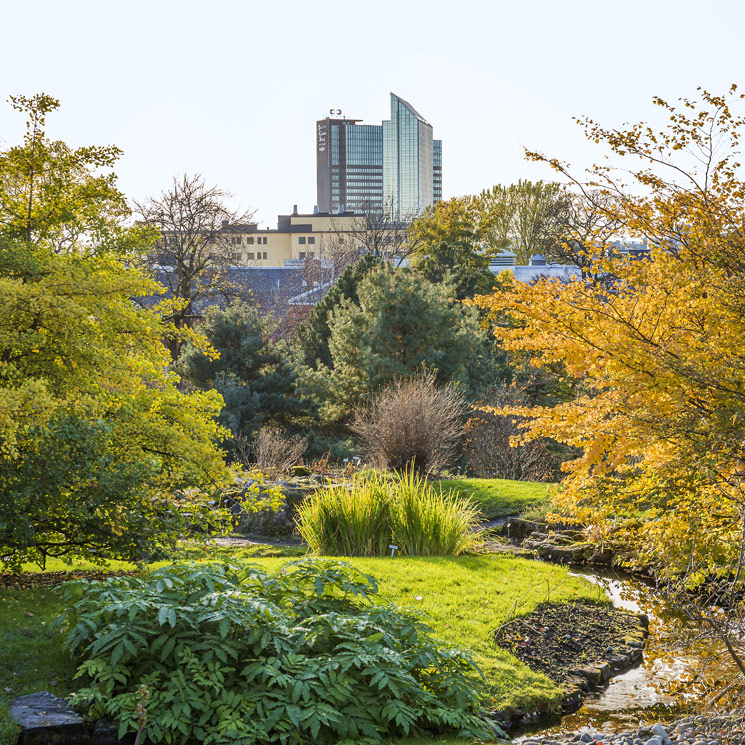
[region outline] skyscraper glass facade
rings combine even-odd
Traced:
[[[431,126],[403,99],[391,94],[391,119],[379,125],[360,125],[357,120],[328,119],[317,122],[317,162],[318,206],[322,212],[336,212],[342,209],[358,212],[390,212],[395,219],[410,219],[442,197],[441,142],[433,140]]]

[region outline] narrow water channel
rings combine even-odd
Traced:
[[[647,614],[650,620],[649,633],[642,662],[637,666],[611,680],[607,688],[587,697],[581,709],[563,718],[558,725],[532,730],[547,735],[574,732],[585,728],[603,731],[622,731],[637,727],[641,721],[667,721],[697,709],[704,696],[703,688],[696,681],[697,675],[704,665],[707,679],[712,680],[723,672],[722,663],[716,663],[716,657],[723,659],[722,650],[716,650],[709,641],[697,649],[682,642],[686,625],[682,616],[651,588],[639,580],[618,573],[575,570],[574,574],[580,575],[599,585],[609,594],[615,607]]]

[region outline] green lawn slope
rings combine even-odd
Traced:
[[[519,515],[531,509],[535,509],[548,501],[551,488],[556,488],[555,484],[536,482],[527,482],[499,479],[459,478],[438,480],[431,483],[444,491],[452,490],[460,496],[469,497],[478,505],[487,520],[491,520],[503,517]]]

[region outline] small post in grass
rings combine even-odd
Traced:
[[[391,557],[393,557],[394,556],[396,551],[398,548],[398,546],[393,544],[389,544],[388,548],[391,550]]]

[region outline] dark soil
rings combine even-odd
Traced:
[[[558,604],[545,604],[528,616],[515,619],[503,625],[495,634],[495,643],[513,654],[531,668],[544,674],[557,684],[562,684],[574,678],[578,667],[598,666],[610,661],[624,645],[627,638],[638,633],[640,626],[639,618],[633,614],[605,606],[579,602],[569,602]]]

